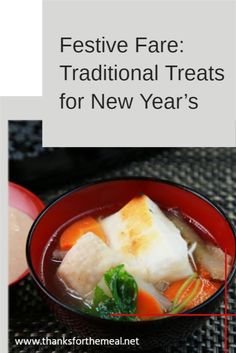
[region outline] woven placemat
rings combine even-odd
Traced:
[[[142,161],[136,160],[120,169],[113,170],[105,175],[98,172],[93,178],[133,176],[157,177],[180,183],[194,188],[208,196],[224,209],[231,221],[236,225],[236,216],[233,212],[236,208],[236,149],[216,148],[180,148],[176,149],[157,149],[156,154]],[[87,352],[88,348],[57,346],[53,347],[41,346],[18,346],[14,343],[16,338],[41,338],[46,337],[61,338],[63,334],[67,338],[75,336],[59,324],[37,293],[30,277],[27,277],[10,291],[10,322],[9,326],[10,332],[9,336],[10,342],[9,351],[22,353],[43,352]],[[207,352],[218,353],[223,352],[224,330],[224,319],[219,317],[208,319],[204,326],[184,341],[179,342],[178,347],[173,347],[167,350],[168,353],[203,353]],[[228,317],[228,335],[229,353],[236,352],[236,318]],[[42,188],[40,197],[47,203],[64,192],[76,186],[66,182],[61,189],[52,189],[46,194]],[[229,290],[229,308],[230,313],[236,313],[235,299],[236,295],[236,285],[235,281]],[[224,306],[222,302],[220,312],[224,312]],[[90,179],[79,182],[92,181]]]

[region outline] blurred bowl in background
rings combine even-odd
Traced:
[[[32,220],[32,223],[38,215],[45,207],[42,201],[34,194],[30,191],[19,185],[9,181],[8,189],[9,201],[8,206],[12,211],[16,210],[21,211],[20,215],[24,214],[28,220]],[[23,244],[19,247],[19,243],[14,241],[14,239],[12,239],[10,244],[10,239],[8,239],[9,243],[9,267],[11,260],[14,267],[16,266],[18,261],[23,262],[26,257],[25,250],[26,240],[28,234],[23,234],[22,239]],[[15,284],[25,277],[29,272],[27,267],[27,263],[25,260],[25,266],[24,271],[17,269],[17,277],[13,279],[9,279],[9,285],[11,286]],[[19,228],[19,224],[9,224],[9,235],[10,233],[10,228],[17,228],[16,234],[20,236],[22,232]],[[9,222],[15,221],[17,216],[9,212]],[[25,249],[22,252],[21,249]],[[17,255],[17,261],[15,260]],[[16,247],[14,250],[14,246]]]

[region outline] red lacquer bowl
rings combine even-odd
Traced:
[[[31,275],[58,318],[66,325],[83,336],[90,336],[95,338],[108,337],[139,337],[140,345],[135,349],[149,349],[159,346],[167,346],[192,333],[202,322],[206,318],[199,316],[190,317],[184,316],[177,316],[148,321],[126,322],[113,321],[90,316],[63,303],[45,288],[41,278],[41,268],[42,255],[50,237],[58,228],[73,217],[86,213],[97,215],[101,214],[105,215],[117,210],[138,194],[143,193],[165,208],[171,208],[176,207],[189,217],[195,220],[209,231],[222,249],[232,256],[232,269],[227,279],[227,285],[229,285],[235,273],[235,255],[236,243],[234,231],[230,223],[221,209],[203,195],[189,188],[166,181],[143,178],[128,178],[114,180],[100,181],[80,187],[61,196],[44,210],[36,220],[29,235],[27,243],[27,257]],[[225,288],[224,284],[214,295],[202,304],[188,311],[187,313],[196,314],[214,313],[223,297]]]
[[[45,207],[42,201],[34,194],[25,188],[19,185],[12,182],[9,182],[8,186],[9,206],[18,209],[23,212],[27,214],[29,216],[34,220]],[[11,285],[15,284],[26,276],[29,272],[28,268],[27,270],[22,273],[17,279],[10,283],[8,284]]]

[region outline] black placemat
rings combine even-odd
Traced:
[[[236,207],[236,149],[214,148],[185,148],[181,149],[175,149],[157,150],[156,155],[141,161],[134,161],[120,169],[116,169],[104,174],[100,171],[93,178],[129,176],[142,176],[163,178],[192,187],[204,193],[222,207],[232,222],[236,221],[235,211]],[[54,346],[17,346],[14,338],[40,338],[47,337],[60,338],[64,335],[69,338],[75,335],[59,324],[42,301],[35,289],[29,276],[10,291],[10,352],[69,352],[87,352],[88,348]],[[210,317],[202,328],[184,341],[179,342],[179,346],[168,349],[167,353],[201,353],[210,352],[219,353],[223,352],[224,324],[224,318]],[[45,192],[42,185],[40,197],[45,201],[49,202],[62,193],[76,186],[76,183],[70,184],[68,174],[67,179],[63,187]],[[228,317],[228,333],[229,353],[236,351],[236,318]],[[236,295],[236,284],[235,281],[229,290],[229,311],[236,313],[235,299]],[[224,306],[222,302],[220,312],[224,312]],[[91,179],[82,181],[91,181]]]
[[[42,184],[45,193],[50,188],[52,184],[59,189],[65,182],[65,176],[69,176],[70,183],[75,182],[79,183],[81,179],[91,177],[99,170],[107,171],[115,167],[122,166],[128,161],[143,159],[145,153],[150,155],[155,152],[155,149],[144,150],[143,148],[82,148],[42,148],[42,121],[14,121],[9,121],[9,179],[38,193],[42,188]]]

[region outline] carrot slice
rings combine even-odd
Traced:
[[[195,296],[189,305],[189,309],[190,308],[194,307],[202,303],[212,296],[216,291],[220,288],[221,284],[219,281],[211,281],[207,279],[201,279],[202,283],[201,289],[197,296]]]
[[[69,250],[76,242],[81,236],[90,231],[94,233],[99,237],[105,242],[106,242],[106,237],[98,221],[92,217],[88,216],[81,219],[73,223],[68,227],[65,229],[60,238],[59,243],[61,250]]]
[[[164,295],[171,301],[173,301],[175,299],[176,295],[180,288],[183,284],[185,281],[185,279],[181,280],[179,280],[174,282],[165,290]]]
[[[141,289],[138,290],[137,301],[137,314],[141,316],[144,320],[147,319],[148,319],[148,314],[156,314],[156,315],[164,313],[159,303],[156,299],[156,298],[146,291],[145,291]],[[145,316],[142,317],[142,314],[143,315]]]
[[[208,299],[210,297],[218,290],[220,286],[220,282],[215,281],[211,281],[205,278],[201,278],[198,280],[201,280],[201,284],[196,294],[192,300],[187,304],[186,309],[189,309],[194,307],[202,303]],[[164,294],[169,300],[173,301],[179,289],[185,281],[186,280],[180,280],[171,284],[164,293]],[[194,280],[183,292],[178,300],[178,304],[179,304],[185,300],[190,294],[192,292],[196,282],[196,280]]]
[[[211,275],[210,274],[203,266],[199,265],[198,268],[198,272],[200,276],[201,277],[209,280],[211,279]]]

